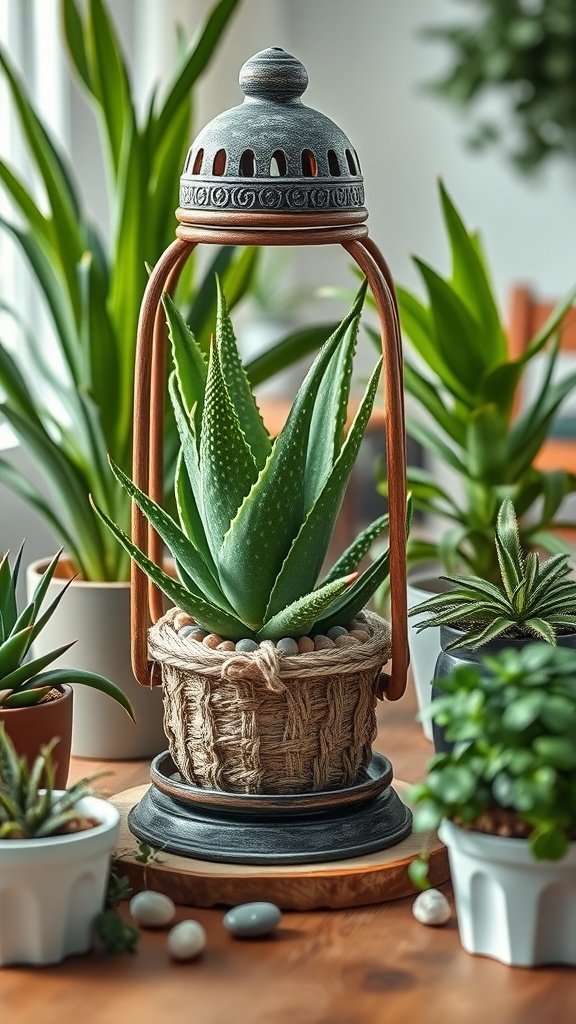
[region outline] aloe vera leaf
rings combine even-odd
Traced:
[[[523,628],[531,633],[538,639],[548,643],[554,646],[556,645],[556,636],[551,624],[542,618],[536,616],[523,622]]]
[[[485,645],[491,641],[496,639],[508,630],[515,626],[514,622],[507,618],[499,617],[480,630],[473,631],[465,635],[465,640],[466,646],[476,649]],[[462,645],[462,639],[458,638],[445,648],[448,650]]]
[[[182,529],[200,553],[213,576],[217,579],[217,570],[207,541],[203,524],[200,515],[196,498],[191,485],[186,465],[183,458],[182,453],[180,453],[177,460],[175,478],[175,495],[178,514]]]
[[[375,520],[361,532],[353,542],[341,555],[324,578],[322,584],[327,583],[345,574],[356,570],[360,562],[367,552],[372,544],[389,525],[389,514],[384,514]]]
[[[192,579],[200,592],[200,599],[206,598],[224,611],[232,613],[234,612],[199,552],[168,513],[136,486],[124,472],[110,459],[110,465],[115,477],[134,501],[166,545],[172,555]]]
[[[213,344],[210,355],[200,442],[200,466],[203,510],[202,517],[205,526],[208,542],[215,558],[232,521],[257,478],[257,469],[254,458],[245,437],[236,411],[232,403],[225,383],[218,344]]]
[[[385,550],[356,580],[348,592],[334,602],[326,610],[324,616],[317,621],[313,630],[315,634],[324,632],[336,625],[348,625],[361,610],[366,606],[376,590],[384,581],[389,573],[389,551]]]
[[[180,583],[165,573],[148,558],[116,525],[102,510],[92,503],[96,514],[108,527],[136,564],[175,605],[192,616],[199,624],[210,631],[231,639],[240,639],[251,635],[249,628],[238,618],[227,614],[215,606],[190,594]]]
[[[10,673],[2,679],[2,688],[16,690],[33,688],[37,685],[33,678],[40,672],[55,661],[73,646],[76,641],[72,641],[44,655],[30,661],[28,661],[16,668]]]
[[[266,620],[291,601],[310,590],[318,578],[349,477],[357,456],[373,406],[382,364],[381,358],[374,370],[361,403],[342,449],[318,497],[309,512],[293,542],[272,589],[265,615]]]
[[[340,332],[336,332],[325,342],[297,394],[285,425],[273,445],[269,459],[231,524],[218,555],[219,576],[224,590],[232,603],[244,619],[257,627],[262,624],[268,596],[292,542],[304,519],[304,484],[308,434],[316,396],[332,354],[341,340]],[[250,588],[246,583],[254,574],[259,579],[258,587]]]
[[[16,633],[12,633],[4,642],[0,647],[0,681],[17,667],[26,652],[32,627],[29,626]]]
[[[83,670],[62,667],[38,674],[35,680],[36,685],[54,687],[64,684],[83,685],[94,689],[110,697],[123,707],[131,718],[135,721],[135,715],[131,704],[127,696],[118,686],[99,674]]]
[[[307,356],[318,351],[327,338],[331,336],[337,327],[336,323],[326,323],[296,329],[291,331],[281,339],[246,363],[246,371],[252,386],[262,383],[298,362]]]
[[[168,387],[179,437],[181,451],[199,512],[201,507],[202,484],[198,451],[199,443],[199,436],[196,431],[193,413],[189,415],[184,407],[178,386],[175,372],[171,372],[169,379]]]
[[[306,469],[305,508],[310,509],[321,492],[339,455],[343,441],[346,422],[352,370],[362,307],[366,292],[366,283],[364,282],[353,304],[354,317],[346,326],[341,343],[333,354],[315,403],[310,429]]]
[[[305,595],[281,610],[267,621],[258,632],[258,639],[275,639],[281,637],[294,637],[307,634],[323,611],[352,584],[358,574],[353,573],[338,580],[333,581]]]
[[[189,416],[193,415],[197,436],[200,437],[200,431],[207,375],[207,364],[194,336],[170,296],[166,294],[162,297],[167,320],[172,350],[172,355],[178,387],[184,408]]]
[[[52,685],[41,686],[27,690],[18,691],[10,695],[3,703],[3,707],[10,709],[34,706],[40,703],[45,696],[53,689]]]
[[[271,451],[271,442],[256,403],[244,368],[241,361],[233,328],[219,278],[216,277],[217,297],[216,342],[222,374],[228,393],[231,405],[235,409],[243,432],[258,469],[262,469]]]

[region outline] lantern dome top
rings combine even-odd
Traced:
[[[307,69],[297,60],[278,46],[256,53],[241,68],[239,82],[245,96],[243,103],[218,115],[199,132],[188,153],[180,184],[180,206],[183,211],[267,212],[278,214],[317,213],[341,211],[361,211],[364,203],[363,180],[356,151],[343,131],[324,114],[303,104],[300,98],[308,85]]]

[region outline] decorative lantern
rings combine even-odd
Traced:
[[[161,302],[162,292],[172,292],[187,259],[198,244],[295,246],[342,245],[366,276],[377,306],[383,346],[389,511],[392,660],[391,676],[382,676],[381,689],[389,700],[397,700],[405,691],[407,664],[405,439],[400,331],[392,281],[385,259],[368,236],[362,174],[357,155],[346,135],[328,118],[300,101],[309,80],[304,65],[276,46],[254,55],[240,70],[240,84],[246,96],[242,104],[217,116],[199,133],[188,154],[181,180],[177,238],[159,260],[150,277],[141,308],[136,356],[133,478],[136,485],[160,503],[163,497],[163,439],[166,332]],[[144,686],[160,682],[147,656],[147,627],[163,615],[162,596],[137,566],[132,567],[132,644],[134,673]],[[170,810],[165,803],[153,811],[134,809],[130,826],[137,835],[162,845]],[[162,543],[134,506],[132,540],[158,564],[162,556]],[[390,845],[410,831],[409,812],[399,803],[396,836],[378,845]],[[174,816],[192,816],[191,804],[182,811],[182,794],[174,790]],[[171,847],[187,853],[187,842],[182,838]],[[330,807],[337,806],[333,793]],[[377,817],[382,808],[370,812]]]

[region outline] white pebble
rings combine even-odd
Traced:
[[[137,923],[143,927],[155,928],[163,927],[171,922],[175,915],[175,906],[172,900],[164,894],[149,890],[145,890],[134,896],[130,901],[130,912]]]
[[[428,889],[417,896],[412,907],[412,912],[415,918],[420,922],[427,925],[436,926],[445,924],[449,919],[451,915],[451,911],[449,903],[445,896],[437,889]]]
[[[206,946],[206,932],[200,923],[194,920],[184,920],[173,927],[167,937],[167,946],[169,954],[173,959],[181,961],[191,960],[199,956]]]

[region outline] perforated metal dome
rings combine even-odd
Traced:
[[[323,114],[303,104],[300,98],[309,83],[306,69],[298,60],[280,48],[274,47],[257,53],[242,66],[239,79],[245,98],[242,104],[217,116],[199,133],[188,153],[180,185],[180,205],[183,210],[306,213],[362,210],[364,202],[363,180],[357,155],[348,138],[336,124]]]

